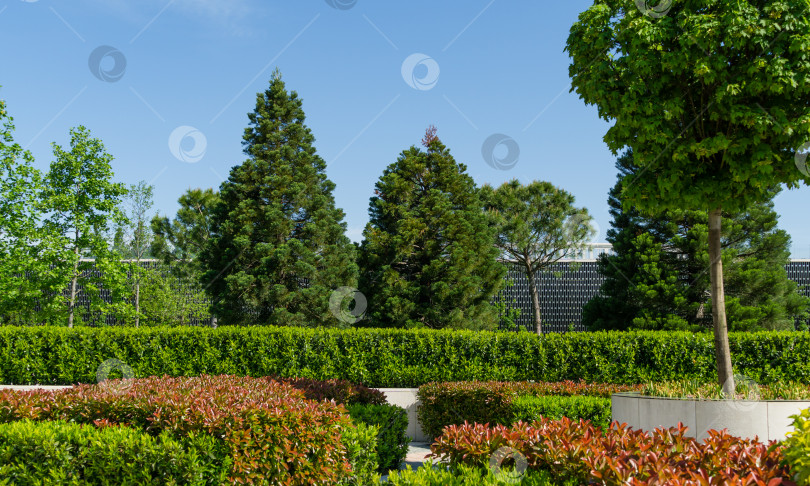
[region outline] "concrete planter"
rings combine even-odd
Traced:
[[[418,401],[417,396],[418,388],[376,388],[381,391],[386,395],[387,400],[390,404],[399,406],[405,409],[407,413],[409,423],[406,435],[411,438],[413,442],[428,442],[429,438],[423,432],[417,417],[417,411]]]
[[[619,393],[612,395],[612,420],[627,424],[635,429],[650,431],[657,427],[671,428],[681,422],[689,428],[687,434],[700,440],[708,437],[708,431],[726,429],[730,435],[746,438],[758,437],[760,441],[775,440],[783,440],[792,429],[790,416],[810,407],[810,401],[792,400],[779,401],[753,400],[701,400],[681,398],[670,398],[643,396],[639,393]]]

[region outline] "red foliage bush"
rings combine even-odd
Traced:
[[[41,420],[60,420],[104,426],[128,425],[157,436],[162,430],[180,438],[202,431],[225,442],[231,462],[230,481],[234,483],[289,484],[335,483],[352,473],[345,447],[341,442],[342,432],[354,427],[344,408],[332,402],[307,400],[303,391],[271,379],[228,376],[203,376],[192,378],[153,377],[142,379],[106,382],[102,385],[79,385],[73,388],[56,391],[20,391],[0,390],[0,423],[24,419]]]
[[[686,428],[681,425],[668,429],[657,429],[650,434],[614,423],[604,432],[586,421],[574,422],[565,418],[556,421],[544,419],[530,424],[520,422],[511,427],[470,424],[448,426],[431,447],[433,457],[455,466],[459,464],[485,466],[494,452],[504,446],[514,448],[526,457],[529,469],[550,471],[556,479],[574,480],[583,484],[647,486],[658,485],[731,485],[794,486],[788,466],[783,464],[782,447],[775,441],[765,444],[755,440],[737,438],[722,432],[711,431],[710,437],[700,442],[684,435]]]
[[[364,404],[385,405],[387,401],[383,392],[362,385],[354,384],[346,380],[333,379],[329,380],[318,380],[307,378],[274,378],[278,381],[289,384],[295,388],[303,391],[307,399],[320,401],[327,400],[333,400],[337,403],[347,405]]]

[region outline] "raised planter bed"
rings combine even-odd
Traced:
[[[642,395],[637,392],[612,394],[612,420],[627,424],[635,429],[650,431],[658,427],[669,428],[681,422],[688,427],[688,434],[700,440],[708,437],[708,431],[726,429],[729,434],[739,437],[748,438],[758,437],[761,441],[785,439],[788,432],[793,430],[790,416],[810,407],[810,401],[796,400],[719,400],[655,397]]]

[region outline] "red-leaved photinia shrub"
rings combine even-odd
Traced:
[[[550,471],[557,479],[574,479],[584,484],[645,486],[652,485],[721,485],[794,486],[788,466],[783,464],[782,446],[774,441],[767,443],[734,437],[722,432],[711,431],[709,438],[699,441],[685,436],[686,427],[680,426],[667,429],[657,429],[649,434],[615,423],[604,432],[585,421],[573,422],[564,417],[561,421],[544,419],[530,424],[520,422],[510,427],[500,425],[470,424],[448,426],[431,447],[433,457],[455,466],[459,464],[486,466],[492,454],[501,447],[511,447],[525,455],[529,469]]]
[[[63,420],[100,426],[127,425],[155,435],[165,430],[180,438],[202,432],[224,441],[232,464],[229,481],[242,484],[333,484],[351,473],[345,447],[341,442],[342,431],[354,427],[343,407],[329,401],[314,401],[305,399],[304,392],[289,385],[266,378],[226,376],[203,376],[191,378],[155,377],[125,381],[106,382],[102,385],[79,385],[73,388],[55,391],[23,391],[0,390],[0,423],[23,419],[42,420]]]
[[[385,405],[387,401],[383,392],[358,384],[354,384],[347,380],[332,379],[328,380],[319,380],[307,378],[274,378],[280,382],[287,383],[304,392],[307,399],[320,401],[325,400],[333,400],[337,403],[347,405],[364,404]]]

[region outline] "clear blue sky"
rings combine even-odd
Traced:
[[[52,159],[50,141],[67,145],[69,128],[83,123],[104,142],[115,158],[116,179],[129,185],[143,179],[155,185],[157,211],[174,216],[180,194],[191,187],[218,187],[232,166],[243,161],[241,138],[257,92],[264,90],[274,67],[279,66],[288,87],[300,94],[319,154],[326,160],[338,207],[344,208],[350,238],[359,241],[375,181],[402,150],[419,142],[427,125],[436,124],[440,138],[478,183],[499,184],[509,179],[546,180],[569,191],[594,215],[600,231],[596,241],[604,241],[609,222],[606,194],[615,181],[614,159],[601,140],[608,125],[569,90],[568,57],[563,51],[569,28],[588,1],[541,2],[497,0],[471,0],[466,2],[339,0],[270,1],[250,0],[0,0],[0,92],[17,124],[16,139],[31,150],[44,170]],[[810,199],[810,188],[783,192],[776,201],[781,226],[792,235],[794,258],[810,258],[810,227],[806,213]],[[516,142],[520,156],[509,170],[498,170],[485,163],[481,147],[492,134],[504,134]],[[401,71],[407,59],[414,66],[406,80]],[[503,143],[495,153],[500,158],[509,155]],[[179,142],[169,148],[172,133]]]

